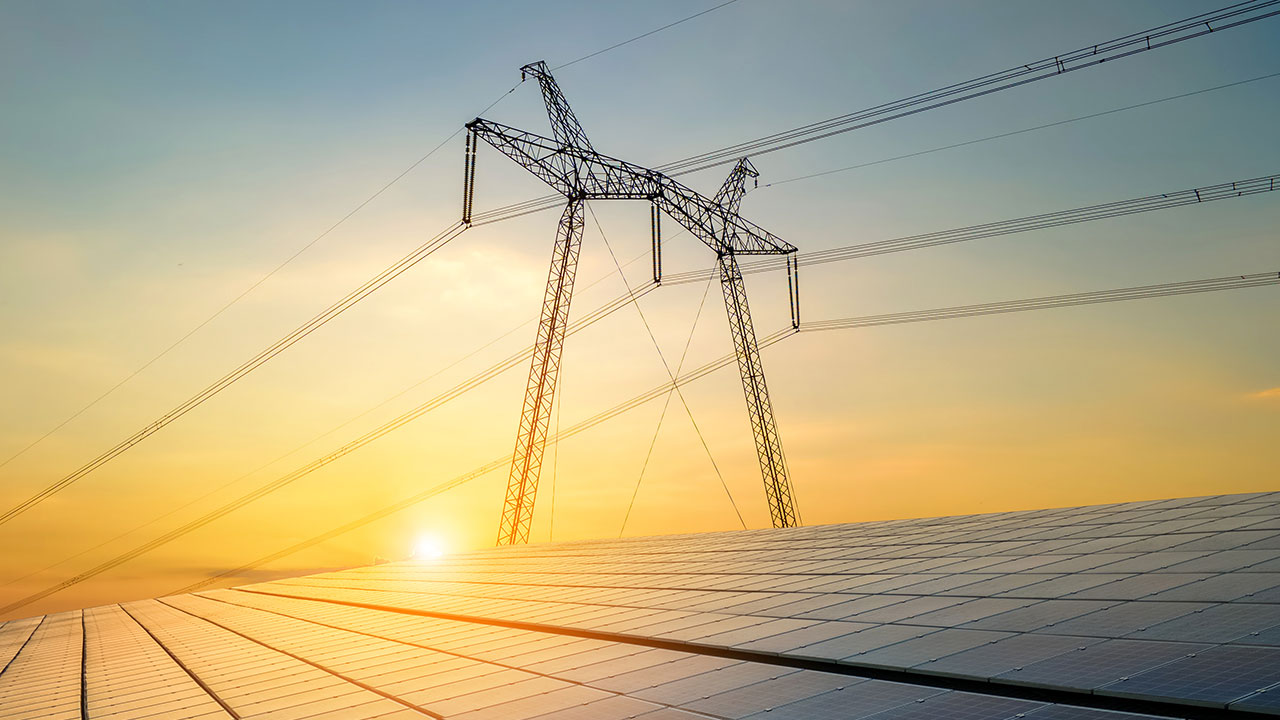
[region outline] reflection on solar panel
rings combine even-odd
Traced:
[[[1280,492],[1023,512],[798,528],[504,547],[418,563],[397,563],[19,620],[0,625],[0,718],[314,718],[337,720],[430,718],[576,720],[616,719],[905,720],[917,718],[1067,720],[1280,715]]]

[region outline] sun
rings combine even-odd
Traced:
[[[413,558],[421,560],[438,559],[445,554],[445,545],[441,538],[432,534],[425,534],[418,537],[414,543]]]

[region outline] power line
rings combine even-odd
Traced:
[[[1099,204],[983,224],[809,252],[800,252],[797,259],[800,266],[811,266],[854,259],[1039,230],[1091,221],[1271,192],[1276,190],[1280,174],[1259,177]],[[741,264],[743,274],[785,270],[785,264],[768,258]],[[663,279],[663,285],[685,284],[700,281],[703,270],[666,275]]]
[[[922,311],[834,319],[807,324],[799,330],[787,327],[760,340],[760,347],[767,347],[801,332],[847,329],[987,315],[1227,290],[1280,284],[1280,272],[1268,272],[1109,290],[973,305],[955,306]],[[503,455],[471,471],[356,520],[243,566],[222,573],[177,591],[190,592],[315,545],[356,529],[506,466],[510,457]],[[558,442],[643,405],[683,385],[701,378],[736,362],[736,355],[729,354],[588,418],[548,439],[549,444]],[[54,586],[0,608],[0,613],[7,613],[49,596],[118,566],[195,529],[197,525],[192,523]]]
[[[639,473],[619,530],[618,537],[623,535],[656,444],[665,417],[674,393],[674,389],[666,394],[655,428]],[[717,272],[708,272],[708,278],[683,350],[675,372],[677,377],[683,368],[700,318]],[[738,512],[740,522],[746,526]],[[732,495],[728,496],[732,504]],[[736,502],[734,508],[737,513]]]
[[[1275,191],[1278,174],[1163,193],[990,223],[860,244],[839,247],[826,250],[799,254],[799,265],[810,266],[843,261],[882,254],[987,238],[1170,208]],[[784,264],[767,260],[758,260],[740,265],[742,272],[748,274],[784,269]],[[706,270],[666,275],[663,280],[664,286],[697,282]],[[606,305],[618,309],[626,298],[623,294]],[[528,353],[519,356],[519,360],[527,359]]]
[[[464,382],[325,455],[311,462],[177,528],[165,533],[89,570],[79,574],[50,590],[50,594],[87,580],[199,529],[316,471],[394,431],[527,359],[531,354],[531,349],[517,354]],[[566,330],[568,334],[576,333],[651,291],[656,285],[650,285],[621,300],[610,303],[585,316]]]
[[[882,159],[784,179],[760,185],[761,189],[883,164],[899,160],[912,158],[947,150],[959,148],[1069,124],[1151,106],[1243,85],[1280,76],[1280,71],[1243,80],[1161,98],[1145,102],[1093,113],[1021,129]]]
[[[532,321],[527,321],[494,338],[488,342],[460,356],[418,381],[400,390],[376,404],[345,420],[277,458],[214,488],[195,498],[163,514],[91,547],[42,568],[3,582],[0,586],[6,586],[39,574],[131,535],[206,499],[279,462],[375,411],[389,404],[510,336]],[[586,287],[591,287],[608,278],[603,276]]]
[[[675,174],[689,173],[727,163],[745,154],[760,155],[984,95],[1173,44],[1280,14],[1280,10],[1261,11],[1279,4],[1280,0],[1250,0],[1232,6],[1086,48],[873,108],[815,123],[689,158],[658,169]],[[310,330],[277,350],[269,349],[246,364],[252,366],[239,375],[239,369],[72,473],[0,515],[0,526],[58,492],[148,437],[307,334]],[[477,215],[475,224],[486,224],[516,217],[543,209],[523,203]],[[468,226],[453,227],[460,233]]]
[[[1016,67],[893,102],[798,127],[681,160],[659,168],[665,172],[694,172],[732,162],[743,156],[758,156],[918,113],[1099,65],[1268,18],[1280,13],[1280,9],[1272,9],[1280,0],[1249,0],[1220,9]]]
[[[673,389],[679,399],[723,489],[742,527],[746,530],[746,524],[717,463],[685,397],[677,385],[673,385]],[[640,319],[666,373],[673,384],[686,357],[682,354],[680,365],[673,372],[638,302],[633,301],[631,305],[635,308]],[[604,240],[610,256],[627,291],[628,296],[634,296],[620,264],[590,204],[587,207],[598,230]],[[685,354],[689,348],[686,343]],[[693,335],[691,329],[690,342]]]
[[[1131,300],[1280,284],[1280,272],[1266,272],[1189,281],[1018,300],[926,310],[836,319],[807,323],[800,328],[799,332],[813,332],[829,330],[849,329],[1016,312]]]
[[[758,156],[1008,89],[1159,48],[1271,17],[1280,13],[1280,9],[1267,10],[1278,4],[1280,0],[1251,0],[1217,10],[1073,51],[881,105],[782,131],[751,140],[670,162],[655,169],[672,176],[678,176],[731,163],[744,156]],[[491,213],[495,217],[513,213],[517,216],[549,209],[560,202],[557,196],[542,196],[476,215],[477,224],[487,222]]]
[[[0,463],[0,469],[33,448],[93,407],[182,344],[327,236],[409,174],[460,134],[464,128],[460,127],[386,183],[342,217],[204,320],[106,391],[61,421],[48,431]],[[90,468],[86,466],[43,490],[0,516],[0,525],[45,499],[119,454],[108,451],[106,459]],[[738,1],[728,0],[710,8],[571,61],[558,67],[566,67],[600,55],[689,21]],[[485,114],[518,88],[517,84],[481,110],[479,115]],[[122,452],[151,434],[150,432],[135,442],[123,441],[121,445],[128,444]],[[169,422],[162,417],[158,429]]]
[[[384,436],[528,360],[533,353],[531,346],[494,364],[404,413],[320,458],[307,464],[188,524],[189,530],[176,535],[171,540],[212,522],[226,514],[310,474]],[[1188,196],[1204,201],[1274,190],[1274,180],[1278,175],[1150,196],[1033,217],[1042,219],[1079,213],[1081,217],[1076,223],[1112,216],[1095,209],[1108,208],[1119,214],[1136,205],[1147,207],[1144,201],[1173,200],[1169,204],[1148,208],[1172,207],[1189,204]],[[832,249],[828,260],[818,260],[827,262],[852,259],[868,255],[927,247],[929,243],[915,242],[923,238],[932,239],[962,237],[968,240],[1005,234],[1009,227],[1029,227],[1028,217],[978,226]],[[568,327],[565,334],[572,335],[591,326],[656,289],[658,285],[650,284],[619,296],[587,313]],[[758,272],[775,268],[744,265],[743,272]],[[762,346],[776,341],[788,333],[783,332],[761,342]],[[122,562],[150,551],[146,544],[135,549],[141,551]],[[392,397],[398,397],[426,381],[421,381]],[[453,362],[450,367],[473,355],[474,351]],[[803,327],[806,331],[816,323],[806,323]],[[676,282],[688,282],[681,275]],[[515,329],[502,335],[509,336]],[[985,228],[981,233],[975,228]]]
[[[0,526],[9,521],[104,465],[200,405],[344,312],[464,232],[467,228],[461,222],[457,222],[345,296],[269,347],[160,417],[66,476],[57,481],[0,515]]]
[[[1018,312],[1256,287],[1280,284],[1280,271],[1198,280],[984,304],[955,306],[924,311],[835,319],[804,325],[798,330],[786,327],[760,340],[762,349],[803,332],[847,329]],[[193,592],[363,527],[505,466],[509,458],[502,456],[471,471],[345,524],[236,568],[231,569],[174,591],[174,594]],[[548,443],[556,443],[636,408],[669,392],[676,386],[687,384],[735,363],[735,355],[729,354],[702,366],[680,377],[589,418],[548,439]],[[6,612],[47,596],[47,594],[21,601],[0,611]]]
[[[722,164],[746,152],[758,155],[813,141],[844,132],[972,98],[1146,51],[1203,35],[1252,22],[1278,14],[1280,10],[1261,13],[1280,0],[1250,0],[1230,7],[1084,49],[929,93],[915,96],[906,100],[804,126],[695,157],[673,169],[692,172]],[[167,415],[72,474],[1,516],[0,525],[90,472],[191,409],[193,406],[175,409],[178,414],[171,417]]]
[[[600,50],[593,52],[552,68],[553,71],[559,70],[624,46],[707,14],[738,1],[739,0],[727,0],[717,5],[655,29],[633,37]]]
[[[460,127],[318,235],[302,246],[244,290],[179,338],[101,394],[57,424],[45,433],[0,463],[0,469],[30,450],[93,407],[181,345],[279,272],[379,197],[441,149],[461,132]],[[519,86],[514,86],[480,112],[482,114],[493,108]],[[0,525],[8,519],[0,518]]]
[[[337,449],[219,508],[184,526],[185,530],[174,538],[195,530],[227,514],[290,484],[361,448],[475,388],[527,360],[533,354],[530,348],[508,357],[384,424],[343,445]],[[621,297],[588,313],[567,328],[567,335],[572,335],[587,328],[633,301],[649,293],[658,286],[651,285],[635,290],[633,295]],[[247,477],[250,473],[182,506],[187,507]],[[175,510],[129,532],[100,544],[91,550],[116,540],[172,514]],[[402,396],[407,389],[390,398]],[[56,562],[55,566],[75,557]],[[384,406],[390,399],[379,404]]]

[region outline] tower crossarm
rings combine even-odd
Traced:
[[[726,212],[718,204],[681,184],[664,176],[668,183],[664,187],[664,192],[654,199],[661,209],[719,255],[730,253],[740,255],[784,255],[796,252],[795,247],[773,234],[733,213]]]
[[[562,146],[582,148],[588,150],[593,150],[592,146],[579,122],[543,60],[525,65],[521,69],[521,79],[534,78],[539,84],[552,126],[553,134]]]
[[[744,157],[735,166],[713,199],[715,203],[721,207],[728,213],[737,216],[742,199],[746,192],[746,179],[758,179],[759,173],[749,159]]]
[[[625,200],[647,199],[653,201],[665,212],[718,254],[729,252],[741,255],[771,255],[795,252],[795,247],[736,214],[737,202],[722,203],[707,197],[662,173],[599,153],[589,147],[571,146],[554,139],[521,130],[478,117],[466,126],[471,132],[522,166],[566,198]]]

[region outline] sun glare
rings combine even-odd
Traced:
[[[442,557],[445,553],[445,546],[442,540],[437,536],[428,534],[419,536],[415,542],[413,556],[416,559],[423,560],[436,559]]]

